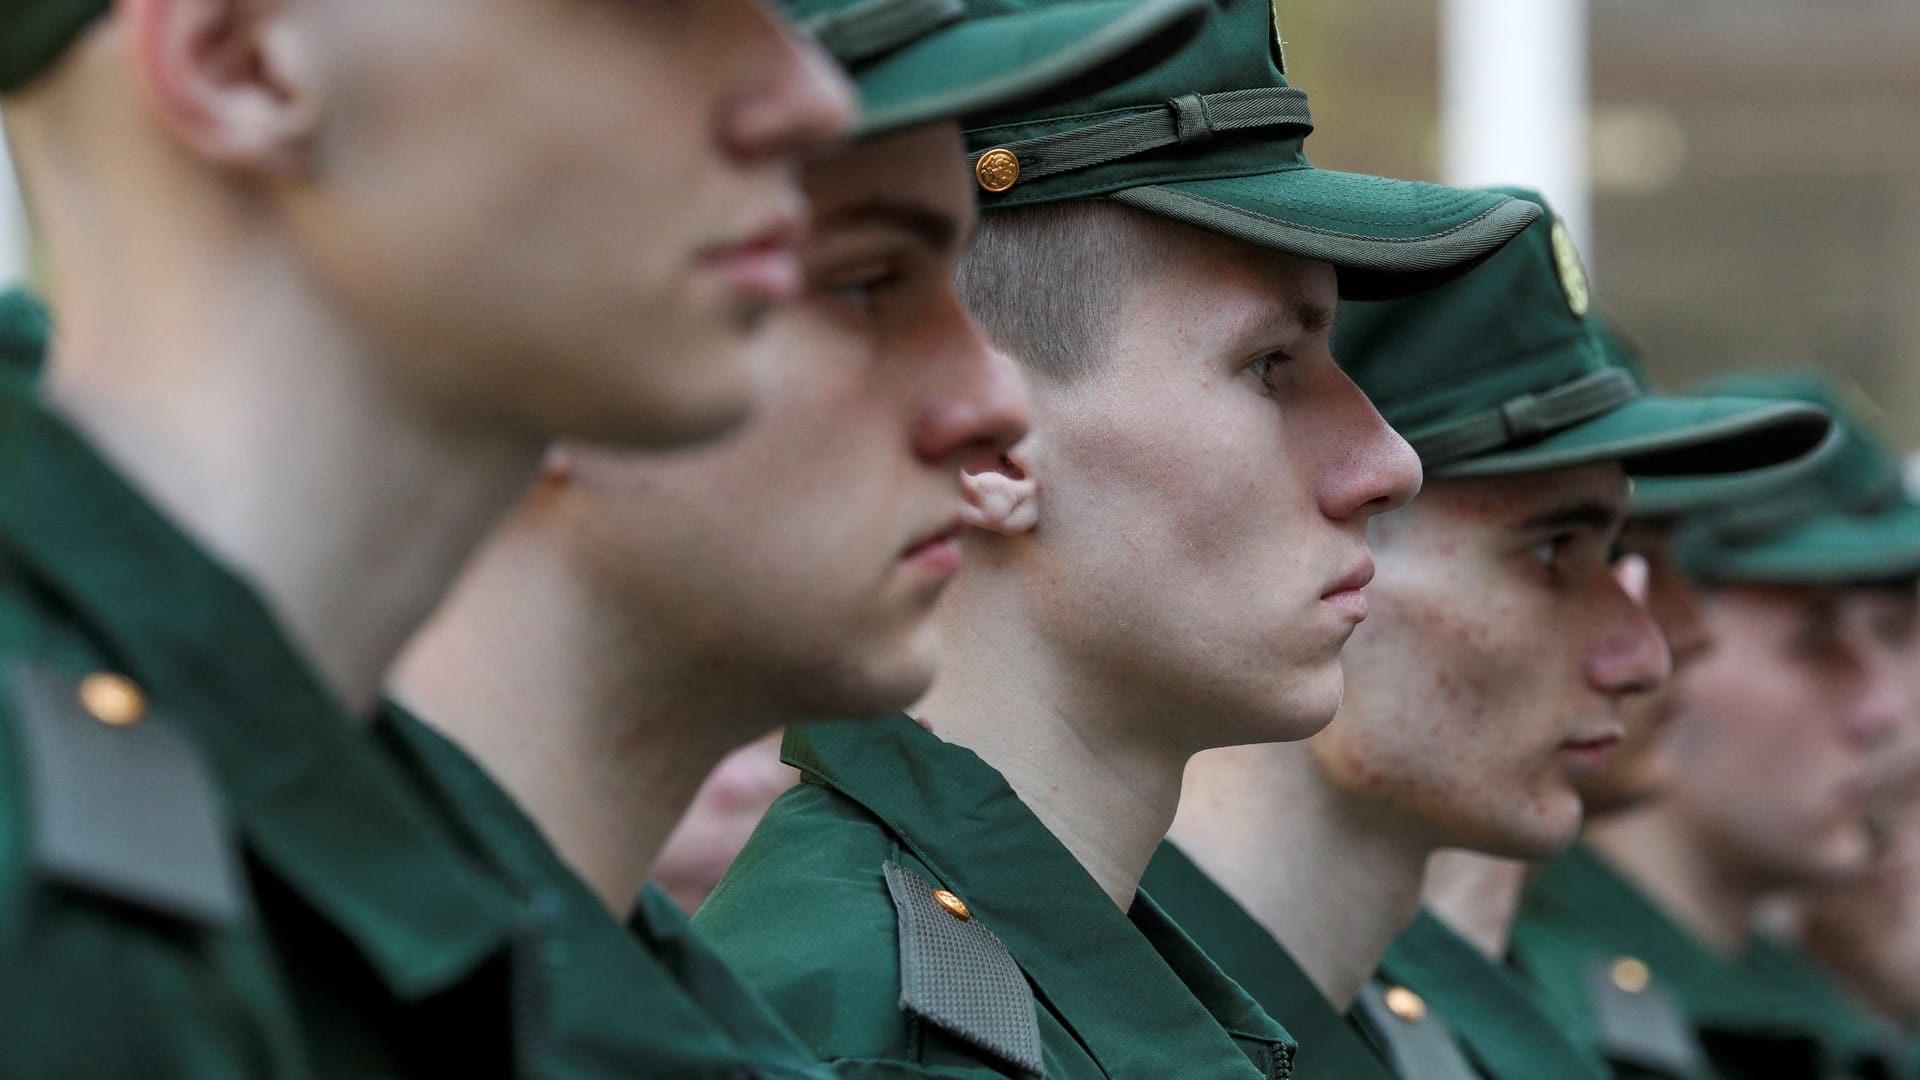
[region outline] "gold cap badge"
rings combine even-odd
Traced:
[[[1562,220],[1556,219],[1552,225],[1551,238],[1554,259],[1561,283],[1571,310],[1576,317],[1585,318],[1590,309],[1591,300],[1589,279],[1570,231]]]
[[[985,152],[976,160],[975,167],[976,178],[981,188],[992,193],[1004,192],[1014,186],[1020,177],[1021,165],[1017,155],[1003,148],[994,148]]]

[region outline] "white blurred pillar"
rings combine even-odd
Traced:
[[[29,241],[25,212],[4,135],[4,129],[0,127],[0,290],[25,280],[28,275]]]
[[[1441,66],[1444,180],[1459,186],[1520,184],[1541,190],[1568,224],[1584,255],[1591,253],[1591,197],[1587,155],[1589,118],[1588,0],[1441,0]]]

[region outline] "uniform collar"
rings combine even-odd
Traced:
[[[1231,1075],[1244,1071],[1247,1061],[1282,1064],[1291,1059],[1294,1040],[1227,977],[1143,894],[1125,915],[993,768],[968,749],[942,741],[906,716],[878,723],[816,725],[789,730],[782,756],[809,780],[832,788],[877,817],[945,887],[957,893],[1006,946],[1052,1008],[1109,1076]],[[1201,1043],[1194,1032],[1221,1027],[1234,1037]]]
[[[1535,995],[1506,970],[1424,908],[1390,946],[1380,966],[1385,977],[1416,992],[1449,1025],[1458,1039],[1495,1080],[1517,1080],[1537,1076],[1604,1079],[1610,1072],[1598,1058],[1587,1053],[1542,1011]]]
[[[507,942],[514,907],[508,892],[460,855],[452,832],[373,749],[352,718],[313,675],[255,593],[188,539],[27,388],[0,381],[0,541],[40,585],[56,595],[207,756],[251,850],[266,867],[356,945],[398,996],[428,996],[464,976]]]
[[[1776,1035],[1804,1028],[1791,1006],[1741,974],[1738,964],[1720,956],[1660,908],[1657,903],[1589,846],[1581,843],[1563,857],[1542,867],[1530,880],[1511,939],[1515,957],[1522,962],[1534,939],[1574,934],[1597,952],[1637,958],[1647,964],[1656,980],[1674,997],[1697,1026],[1741,1033]]]
[[[1150,893],[1220,967],[1272,1017],[1284,1017],[1288,1032],[1300,1042],[1294,1070],[1300,1076],[1336,1076],[1353,1080],[1389,1080],[1392,1074],[1345,1017],[1318,989],[1282,944],[1172,843],[1167,841],[1159,847],[1142,881],[1142,892]]]
[[[771,1078],[819,1076],[815,1059],[700,938],[674,903],[649,884],[623,926],[564,861],[518,804],[466,752],[400,705],[388,704],[377,731],[445,795],[471,838],[533,902],[523,932],[546,940],[543,958],[555,968],[547,975],[555,984],[543,998],[552,1011],[545,1039],[564,1060],[586,1051],[624,1062],[632,1069],[705,1075],[748,1069]]]

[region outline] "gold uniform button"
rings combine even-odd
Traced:
[[[972,916],[969,906],[953,892],[943,889],[934,891],[932,895],[935,902],[953,916],[963,921],[970,920]]]
[[[1610,978],[1614,985],[1622,991],[1631,994],[1637,994],[1646,990],[1651,983],[1651,971],[1646,963],[1635,957],[1625,956],[1615,960],[1610,969]]]
[[[981,188],[992,193],[1004,192],[1014,186],[1019,180],[1022,165],[1014,153],[1003,148],[995,148],[985,152],[975,161],[976,178]]]
[[[113,726],[129,726],[142,721],[146,711],[146,701],[143,693],[133,681],[122,675],[102,672],[89,675],[80,682],[78,697],[84,708],[97,720]]]
[[[1405,987],[1395,986],[1385,992],[1384,1001],[1389,1011],[1400,1020],[1410,1023],[1417,1023],[1425,1018],[1427,1010],[1423,999],[1415,992]]]

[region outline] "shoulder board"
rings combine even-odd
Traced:
[[[897,912],[902,1007],[910,1014],[1034,1076],[1043,1074],[1043,1065],[1036,1006],[1029,983],[1002,941],[973,916],[962,900],[895,862],[884,863],[885,880]]]
[[[1708,1068],[1704,1051],[1684,1010],[1660,985],[1646,964],[1635,957],[1594,957],[1583,970],[1583,981],[1602,1052],[1609,1060],[1680,1078],[1700,1074]]]
[[[213,775],[195,747],[148,704],[129,680],[104,673],[79,682],[41,663],[17,663],[3,671],[6,710],[12,717],[23,753],[30,850],[40,877],[202,925],[227,925],[241,920],[248,908],[237,843]]]
[[[1428,1009],[1422,999],[1411,991],[1376,978],[1362,992],[1354,1008],[1377,1041],[1393,1072],[1406,1080],[1480,1080],[1480,1073],[1467,1058],[1449,1024]]]

